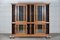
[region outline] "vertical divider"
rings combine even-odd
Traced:
[[[35,30],[37,35],[37,22],[36,24],[37,20],[37,5],[35,5],[36,10],[35,8],[36,11],[35,16],[36,17],[35,20]]]
[[[26,35],[27,33],[27,4],[26,6]]]
[[[37,20],[37,4],[36,6],[36,22]]]
[[[42,22],[43,20],[43,16],[44,10],[43,12],[44,8],[43,10],[44,5],[40,5],[42,6]],[[44,32],[44,25],[43,27],[44,23],[40,24],[42,25],[42,32]]]
[[[46,22],[48,22],[49,22],[49,4],[47,4],[46,7]],[[46,23],[46,34],[49,34],[49,23],[48,24]]]
[[[30,23],[31,21],[31,3],[30,5]],[[31,33],[31,23],[30,25],[30,35]]]
[[[44,12],[44,21],[46,22],[46,6],[45,4],[44,10],[45,14]],[[46,23],[45,24],[45,34],[46,32]]]
[[[23,16],[24,21],[26,21],[26,6],[27,5],[23,6],[23,11],[24,15],[23,13],[24,18]]]
[[[19,21],[19,13],[18,15],[19,11],[19,7],[18,5],[17,12],[17,16],[18,14],[17,19],[18,17],[17,21]]]
[[[15,4],[12,4],[12,22],[15,22]],[[12,34],[15,34],[15,24],[12,24]]]
[[[34,25],[35,23],[35,3],[34,5]],[[34,35],[36,31],[35,32],[36,28],[35,30],[35,24],[34,27]]]
[[[31,3],[30,5],[30,23],[31,21]]]

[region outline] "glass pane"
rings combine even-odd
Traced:
[[[46,5],[46,22],[49,22],[49,5]]]
[[[23,32],[23,25],[19,25],[19,32]]]
[[[15,34],[15,24],[12,24],[12,34]]]
[[[42,25],[38,25],[38,33],[41,33],[42,31]]]
[[[27,34],[30,34],[30,24],[27,24]]]
[[[31,34],[34,34],[34,24],[31,24]]]
[[[42,21],[42,6],[38,6],[38,21]]]
[[[46,24],[46,34],[49,34],[49,24]]]
[[[34,22],[34,5],[31,5],[31,21]]]
[[[23,6],[19,6],[19,20],[22,21],[23,21]]]
[[[15,22],[15,5],[12,5],[12,22]]]
[[[19,25],[16,25],[15,29],[16,31],[17,34],[19,31],[18,29]]]
[[[30,5],[27,5],[27,22],[30,22]]]

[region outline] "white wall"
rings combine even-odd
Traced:
[[[60,1],[58,0],[35,0],[37,1],[33,0],[0,0],[0,33],[11,33],[11,19],[12,15],[11,8],[11,3],[24,2],[43,2],[50,3],[50,33],[60,33],[59,29],[60,31],[60,24],[59,26],[60,22],[59,24],[60,20],[60,16],[59,18],[60,14],[59,16],[60,12],[60,3],[59,5]]]
[[[0,4],[0,33],[10,33],[11,31],[11,4]]]

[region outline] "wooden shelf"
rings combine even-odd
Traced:
[[[13,36],[18,37],[45,37],[49,35],[47,34],[16,34]]]
[[[12,24],[15,24],[17,22],[12,22]]]

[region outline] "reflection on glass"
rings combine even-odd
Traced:
[[[22,34],[23,30],[23,25],[19,25],[19,32],[21,32]]]
[[[23,21],[23,6],[19,6],[19,20],[22,21]]]
[[[41,33],[42,31],[42,25],[38,25],[38,33]]]
[[[38,6],[38,21],[42,21],[42,6]]]
[[[18,6],[16,6],[16,21],[18,21]]]

